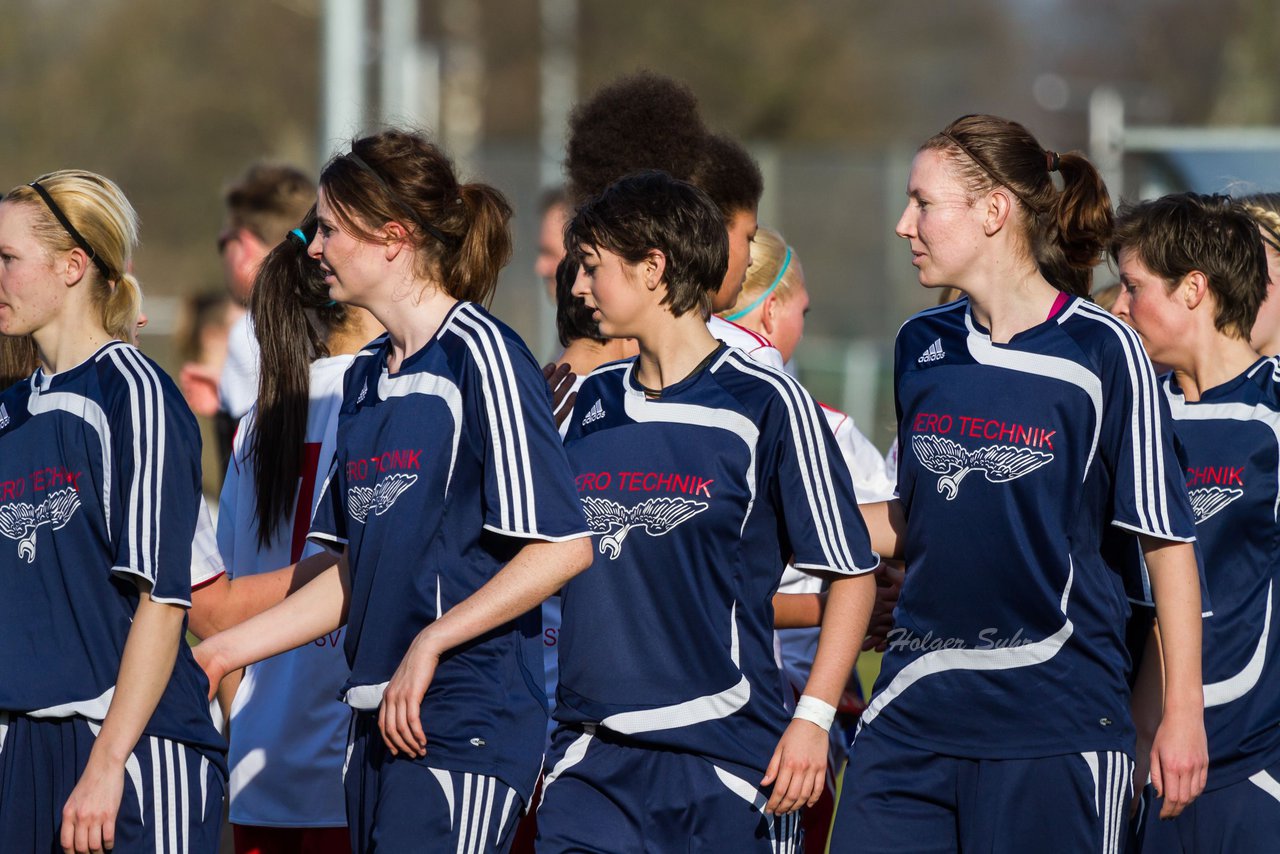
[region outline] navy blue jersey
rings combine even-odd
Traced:
[[[563,593],[557,721],[596,724],[647,745],[695,753],[762,774],[788,721],[773,652],[773,597],[789,557],[799,569],[848,576],[876,567],[843,457],[815,401],[788,375],[757,363],[735,348],[725,348],[708,367],[649,400],[634,378],[635,359],[604,366],[587,379],[579,394],[565,442],[583,506],[597,544],[594,566],[568,583]]]
[[[121,657],[140,595],[189,607],[192,544],[200,498],[200,438],[196,422],[172,381],[151,361],[130,345],[113,341],[77,367],[52,376],[40,372],[0,394],[0,627],[0,709],[44,717],[82,717],[101,722],[114,694]],[[177,664],[145,733],[216,752],[225,749],[209,718],[205,681],[186,643],[180,644]]]
[[[966,298],[912,317],[898,333],[895,357],[900,456],[898,491],[907,517],[906,556],[908,571],[876,690],[861,724],[885,728],[891,736],[939,753],[972,758],[1031,758],[1071,752],[1133,749],[1124,634],[1129,611],[1124,579],[1100,554],[1108,525],[1168,540],[1189,541],[1196,534],[1163,403],[1150,362],[1131,328],[1090,303],[1074,298],[1059,314],[999,345],[973,320]]]
[[[560,439],[551,417],[549,392],[537,363],[516,335],[475,304],[460,302],[450,310],[435,337],[391,374],[387,368],[390,341],[383,335],[359,354],[346,374],[334,465],[316,511],[310,536],[318,541],[347,546],[352,585],[345,651],[352,673],[342,692],[346,702],[358,709],[374,709],[415,636],[432,621],[479,589],[529,540],[564,540],[588,535]],[[495,775],[528,796],[538,769],[545,736],[541,628],[537,609],[442,657],[424,702],[422,720],[428,742],[426,763],[433,767]]]
[[[1199,401],[1188,403],[1171,374],[1160,381],[1187,458],[1185,474],[1214,611],[1203,623],[1203,673],[1210,765],[1207,787],[1214,789],[1235,783],[1280,761],[1280,673],[1275,665],[1280,652],[1276,583],[1280,575],[1280,376],[1280,360],[1263,359],[1237,378],[1204,392]]]

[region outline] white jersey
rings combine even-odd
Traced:
[[[887,501],[894,496],[894,484],[886,474],[884,460],[873,444],[857,427],[848,415],[824,404],[819,404],[850,472],[858,504],[866,504]],[[820,628],[785,629],[779,632],[780,662],[788,682],[798,692],[802,690],[809,674],[816,651]],[[789,594],[820,593],[825,587],[825,580],[787,565],[777,592]]]
[[[764,337],[744,327],[713,314],[707,322],[707,328],[715,338],[741,350],[756,361],[781,371],[785,370],[781,353]]]
[[[226,572],[225,567],[218,548],[216,528],[205,498],[201,494],[195,532],[192,546],[191,569],[191,585],[194,590],[214,580]]]
[[[344,628],[313,642],[247,667],[231,709],[230,778],[230,820],[237,825],[310,827],[342,826],[346,824],[342,774],[350,712],[337,698],[349,672],[341,645]],[[266,549],[258,548],[254,474],[248,460],[255,408],[238,431],[220,502],[218,544],[233,575],[249,575],[278,569],[322,550],[305,539],[323,478],[334,458],[338,415],[342,401],[342,377],[354,358],[349,355],[316,360],[311,367],[304,465],[296,509]]]
[[[258,391],[260,353],[250,316],[247,312],[234,323],[229,334],[227,354],[219,383],[219,407],[236,420],[243,418],[255,402]]]

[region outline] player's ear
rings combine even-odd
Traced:
[[[400,223],[391,219],[380,230],[378,236],[384,241],[384,256],[386,261],[393,261],[407,246],[408,230]]]
[[[771,293],[765,299],[761,308],[761,320],[762,326],[766,335],[771,337],[776,328],[780,304],[776,293]]]
[[[667,260],[663,251],[656,249],[650,249],[640,264],[643,280],[647,288],[651,291],[655,291],[664,280]]]
[[[1175,287],[1182,301],[1188,309],[1194,310],[1202,303],[1209,292],[1209,285],[1206,273],[1198,270],[1193,270],[1181,278]]]

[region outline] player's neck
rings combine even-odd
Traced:
[[[331,330],[325,342],[330,356],[353,355],[372,340],[382,333],[383,328],[367,310],[353,306],[347,306],[347,322]]]
[[[678,318],[668,318],[667,322],[651,324],[637,339],[640,349],[636,379],[645,388],[659,390],[680,382],[689,376],[719,344],[707,329],[705,322],[697,311],[690,311]]]
[[[1197,402],[1206,391],[1224,384],[1244,373],[1260,357],[1247,340],[1222,334],[1214,331],[1202,344],[1187,352],[1185,362],[1171,365],[1180,388],[1187,401]]]
[[[50,324],[32,334],[41,368],[48,374],[58,374],[75,367],[93,356],[98,350],[112,339],[99,324],[83,323],[79,318],[59,317]]]
[[[399,291],[388,302],[369,306],[370,313],[387,330],[391,345],[387,368],[394,374],[405,359],[422,349],[433,339],[448,313],[458,301],[433,283],[414,282]]]
[[[625,358],[635,353],[634,339],[606,339],[602,342],[584,338],[572,340],[556,360],[557,363],[567,363],[573,373],[582,376],[590,373],[603,364]]]
[[[967,290],[970,300],[970,309],[975,320],[989,331],[993,343],[1008,343],[1015,335],[1044,323],[1060,294],[1037,270],[990,278],[986,287]]]

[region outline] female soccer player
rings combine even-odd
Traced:
[[[1268,294],[1266,259],[1256,225],[1242,206],[1225,197],[1184,194],[1149,201],[1121,211],[1110,247],[1124,286],[1115,308],[1136,329],[1151,357],[1173,369],[1159,383],[1172,414],[1174,431],[1186,455],[1185,471],[1214,613],[1204,621],[1204,696],[1209,762],[1205,793],[1172,821],[1147,820],[1143,850],[1162,852],[1272,852],[1280,835],[1280,677],[1274,664],[1280,653],[1280,607],[1275,588],[1280,578],[1280,542],[1276,537],[1280,466],[1280,361],[1258,356],[1249,341],[1258,309]]]
[[[331,301],[319,266],[307,251],[317,227],[313,214],[261,261],[249,305],[262,365],[256,403],[237,432],[220,502],[218,537],[222,557],[238,579],[292,564],[320,550],[305,538],[323,478],[333,464],[343,376],[359,349],[383,331],[367,311]],[[341,778],[350,714],[335,698],[350,673],[340,650],[341,631],[246,668],[231,711],[230,814],[238,854],[273,854],[296,851],[341,852],[350,851]],[[196,593],[193,614],[213,618],[236,593],[225,575]]]
[[[0,395],[0,543],[0,699],[0,836],[7,851],[213,851],[217,849],[225,775],[221,739],[210,722],[203,679],[182,638],[190,595],[191,548],[200,498],[199,439],[196,423],[173,383],[155,364],[111,333],[132,329],[137,317],[137,282],[129,271],[137,236],[137,216],[115,183],[91,173],[66,169],[13,189],[0,201],[0,335],[32,337],[40,363],[33,376]]]
[[[1113,224],[1109,200],[1097,171],[1080,155],[1048,152],[1018,123],[979,114],[958,119],[923,145],[913,160],[906,209],[897,225],[925,287],[957,286],[967,298],[919,313],[899,330],[895,358],[900,457],[897,502],[870,510],[873,532],[902,512],[907,575],[895,616],[895,635],[855,741],[833,833],[832,851],[898,851],[909,837],[913,851],[1115,851],[1128,802],[1134,738],[1126,676],[1130,667],[1123,640],[1128,607],[1122,578],[1100,555],[1102,535],[1110,524],[1134,532],[1141,540],[1164,636],[1165,713],[1152,749],[1152,773],[1169,815],[1183,808],[1203,787],[1206,760],[1200,682],[1200,603],[1193,520],[1152,368],[1133,330],[1082,298]]]
[[[346,627],[345,649],[352,672],[342,695],[354,711],[346,777],[347,815],[355,851],[420,849],[501,851],[538,774],[545,734],[537,605],[590,563],[587,531],[550,412],[542,373],[521,341],[474,302],[488,300],[510,248],[508,205],[486,184],[459,184],[447,158],[424,138],[396,130],[363,138],[327,165],[320,180],[317,236],[311,245],[334,300],[366,308],[388,331],[359,353],[345,378],[335,460],[310,535],[343,551],[340,560],[278,606],[200,645],[200,659],[213,677]]]
[[[717,209],[704,193],[662,173],[648,172],[622,179],[580,209],[569,226],[566,244],[583,266],[574,292],[583,297],[605,336],[636,338],[640,356],[596,370],[580,390],[566,441],[583,507],[599,542],[593,568],[564,589],[557,719],[538,822],[540,851],[695,850],[780,851],[797,844],[797,809],[815,801],[823,787],[829,727],[870,613],[876,557],[868,547],[847,470],[815,403],[794,380],[713,339],[704,322],[727,265],[727,235]],[[833,577],[820,650],[794,721],[788,725],[772,644],[772,598],[788,558],[799,568]]]

